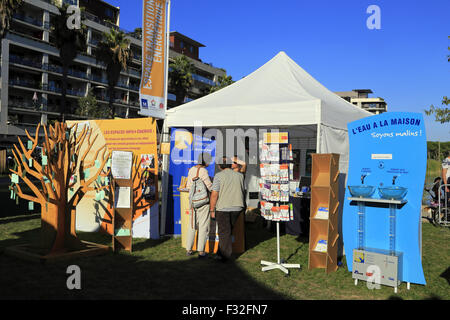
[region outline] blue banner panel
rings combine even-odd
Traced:
[[[389,112],[358,120],[348,124],[349,145],[349,165],[343,215],[343,238],[348,270],[352,271],[353,249],[357,249],[362,240],[365,248],[372,248],[388,250],[395,246],[395,251],[403,253],[403,264],[399,273],[402,281],[420,284],[426,284],[422,267],[421,246],[421,202],[426,171],[427,149],[424,120],[420,113]],[[354,187],[355,192],[363,193],[369,191],[371,185],[374,189],[373,194],[366,194],[361,197],[386,200],[399,199],[403,203],[396,205],[394,211],[389,203],[364,202],[364,209],[358,208],[358,201],[350,201],[348,197],[355,197],[350,194],[348,186]],[[361,231],[358,212],[365,211],[365,223]],[[395,193],[406,193],[404,196]]]
[[[181,235],[180,191],[179,188],[182,177],[187,177],[189,169],[198,163],[199,154],[206,153],[211,156],[211,164],[206,168],[211,178],[214,176],[215,164],[215,157],[216,141],[194,133],[194,129],[171,128],[170,157],[168,196],[166,222],[166,234]]]

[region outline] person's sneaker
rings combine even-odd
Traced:
[[[204,255],[199,254],[198,257],[200,259],[204,259],[208,257],[208,255],[206,254],[202,254]]]
[[[186,254],[186,256],[191,256],[195,253],[192,251],[187,251]]]

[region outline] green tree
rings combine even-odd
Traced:
[[[442,102],[442,107],[436,107],[432,104],[429,109],[424,111],[426,115],[430,115],[434,114],[435,116],[435,121],[442,123],[445,123],[450,122],[450,110],[448,106],[450,104],[450,100],[445,96],[444,95]]]
[[[142,28],[138,27],[139,28],[135,28],[134,31],[129,33],[129,35],[136,38],[141,39],[142,35]]]
[[[67,111],[66,104],[67,82],[67,77],[69,68],[76,57],[79,51],[86,52],[86,30],[84,26],[79,29],[69,29],[67,26],[67,21],[71,15],[67,13],[67,6],[66,4],[58,8],[60,14],[55,16],[55,23],[52,29],[52,33],[55,38],[55,44],[58,50],[63,70],[62,75],[63,73],[62,83],[60,113],[61,122],[64,122]]]
[[[210,88],[210,93],[212,93],[230,85],[234,83],[235,81],[232,80],[232,76],[228,76],[226,75],[224,76],[219,76],[218,79],[218,83]]]
[[[173,91],[176,96],[176,104],[179,105],[183,104],[188,92],[193,84],[193,79],[192,75],[194,71],[194,66],[185,55],[178,55],[174,60],[169,63],[169,84],[171,91]]]
[[[442,107],[436,107],[433,105],[430,106],[428,110],[424,110],[426,115],[430,115],[434,114],[435,116],[435,121],[442,123],[445,123],[450,122],[450,108],[449,110],[448,106],[450,103],[450,101],[447,96],[444,96],[442,102]],[[446,57],[448,58],[448,62],[450,62],[450,54]],[[450,51],[450,47],[448,47],[449,52]],[[450,39],[450,35],[448,38]]]
[[[114,94],[114,89],[120,77],[121,70],[126,70],[131,59],[130,40],[126,38],[126,33],[112,29],[109,31],[111,32],[103,33],[103,39],[99,43],[95,54],[97,61],[103,62],[106,68],[106,72],[108,81],[109,107],[111,119],[115,117]]]
[[[94,95],[90,89],[87,96],[86,97],[82,97],[78,99],[78,107],[75,112],[75,114],[92,118],[107,118],[109,115],[109,111],[104,108],[98,105],[96,97]]]
[[[10,28],[10,22],[14,14],[23,3],[23,0],[0,0],[0,40],[4,38]]]

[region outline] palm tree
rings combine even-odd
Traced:
[[[58,50],[63,70],[60,112],[61,122],[65,121],[66,107],[67,77],[69,67],[73,62],[79,51],[86,51],[86,33],[84,25],[79,29],[69,29],[67,26],[67,21],[70,16],[67,12],[67,5],[64,5],[58,8],[60,14],[55,17],[55,24],[52,30],[55,39],[55,43]]]
[[[179,55],[174,60],[169,63],[169,84],[171,88],[174,92],[176,96],[176,101],[177,105],[181,105],[184,101],[188,91],[192,87],[193,83],[193,79],[192,74],[194,71],[194,66],[185,55]]]
[[[0,40],[4,38],[6,35],[10,27],[10,22],[14,13],[16,12],[19,7],[23,4],[23,0],[0,0]]]
[[[214,86],[210,87],[210,93],[212,93],[230,85],[234,83],[235,81],[232,80],[232,76],[229,76],[225,75],[223,76],[219,76],[218,79],[218,83]]]
[[[126,34],[124,32],[111,29],[109,33],[104,33],[102,41],[97,45],[97,49],[95,54],[97,61],[103,62],[106,68],[106,72],[108,81],[109,105],[111,118],[114,118],[115,114],[115,107],[113,103],[114,99],[114,89],[119,79],[122,70],[126,70],[131,59],[130,40],[126,38]]]

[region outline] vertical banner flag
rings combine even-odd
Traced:
[[[166,29],[166,22],[168,26],[167,4],[167,0],[143,0],[143,15],[142,38],[142,67],[140,89],[140,113],[141,115],[164,119],[166,108],[166,93],[168,62],[168,58],[167,43],[168,39]]]

